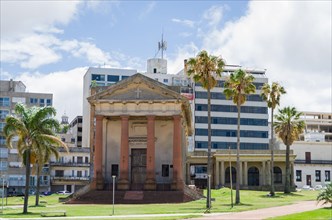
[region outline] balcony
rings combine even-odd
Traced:
[[[53,176],[55,177],[51,177],[52,182],[57,181],[89,181],[90,179],[90,177],[86,177],[70,176]]]
[[[68,148],[69,152],[71,152],[78,153],[76,152],[85,153],[90,153],[90,148],[82,147],[70,147]],[[61,152],[67,152],[65,149],[61,147],[62,148],[58,148],[58,151]]]
[[[81,162],[83,163],[73,162],[52,162],[51,160],[50,164],[51,166],[55,166],[70,167],[90,167],[90,163],[85,163]]]
[[[295,164],[323,164],[332,165],[332,160],[295,160]]]

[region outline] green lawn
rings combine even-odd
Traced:
[[[211,213],[222,212],[235,212],[275,206],[287,205],[298,201],[311,200],[315,200],[318,192],[316,191],[305,191],[293,193],[289,195],[285,195],[282,193],[276,193],[275,198],[267,197],[268,192],[241,190],[241,204],[232,208],[230,205],[230,190],[226,188],[218,190],[212,190],[212,198],[216,198],[212,203]],[[69,205],[58,203],[59,195],[53,195],[49,196],[41,197],[41,201],[45,201],[48,203],[42,203],[42,206],[36,207],[33,206],[35,198],[33,195],[28,199],[31,206],[28,210],[31,214],[27,215],[21,215],[23,208],[18,208],[10,207],[14,205],[23,204],[23,199],[20,197],[14,197],[8,198],[8,203],[9,207],[5,206],[5,209],[2,217],[8,218],[27,217],[33,217],[40,218],[40,212],[47,210],[66,210],[68,216],[109,216],[112,212],[112,205]],[[144,214],[190,213],[199,214],[205,213],[206,199],[202,199],[202,200],[178,204],[160,204],[138,205],[115,205],[115,215]],[[232,195],[235,197],[235,190]],[[178,218],[169,218],[173,220]]]
[[[323,208],[311,211],[310,211],[294,214],[282,216],[274,218],[269,218],[269,220],[301,220],[305,219],[316,220],[328,220],[332,219],[332,209],[330,208]]]

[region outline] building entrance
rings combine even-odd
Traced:
[[[146,177],[146,149],[132,149],[131,152],[131,189],[134,190],[143,190]]]

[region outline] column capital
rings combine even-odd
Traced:
[[[102,115],[95,115],[96,120],[103,120],[104,116]]]
[[[129,120],[129,115],[122,115],[119,117],[123,120]]]
[[[154,115],[146,115],[147,119],[150,120],[148,119],[152,120],[150,119],[155,119],[156,116]]]
[[[177,118],[177,120],[181,119],[181,115],[173,115],[173,119],[176,120]]]

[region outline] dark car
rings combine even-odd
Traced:
[[[43,195],[48,196],[48,195],[52,195],[52,192],[48,191],[43,192]]]
[[[19,192],[14,191],[10,192],[7,192],[7,197],[19,196],[23,196],[26,195],[22,192]]]

